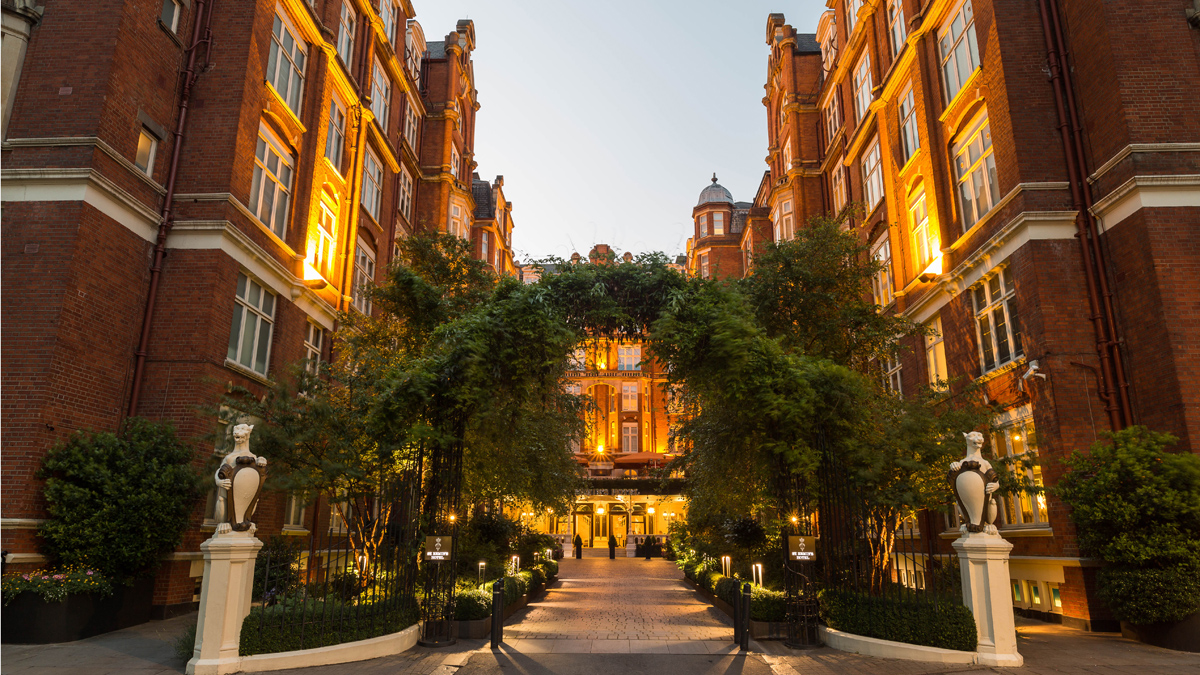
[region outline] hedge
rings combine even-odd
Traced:
[[[311,600],[302,606],[287,604],[280,604],[264,608],[254,608],[243,622],[238,654],[245,656],[315,648],[367,639],[398,632],[418,622],[419,610],[414,599],[406,604],[377,614],[375,609],[369,605],[353,606]]]
[[[557,577],[559,570],[559,563],[554,560],[546,560],[539,564],[543,567],[547,580],[552,580]]]
[[[506,607],[511,605],[519,600],[528,590],[527,580],[521,577],[506,576],[504,579],[504,603]],[[481,585],[479,589],[487,594],[487,598],[491,598],[493,582],[489,581]]]
[[[480,588],[458,593],[456,598],[455,613],[455,620],[462,621],[467,621],[483,619],[491,615],[492,607],[492,599],[491,592]]]
[[[899,642],[963,651],[975,651],[977,643],[977,629],[971,611],[959,603],[914,603],[876,597],[852,591],[826,589],[819,593],[820,614],[823,622],[830,628],[858,635]]]
[[[531,580],[530,586],[533,588],[545,584],[547,580],[544,570],[539,566],[534,566],[525,571],[530,572]]]

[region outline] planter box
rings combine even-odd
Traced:
[[[487,638],[490,636],[492,625],[492,617],[489,616],[482,619],[467,621],[455,621],[455,634],[457,638],[464,639],[478,639]]]
[[[1178,622],[1170,622],[1142,625],[1133,625],[1126,622],[1121,622],[1121,632],[1124,637],[1160,647],[1183,651],[1200,652],[1200,611]]]
[[[150,579],[138,579],[132,587],[117,586],[112,596],[102,597],[96,594],[71,595],[59,602],[49,603],[34,593],[27,591],[20,594],[3,608],[0,642],[16,644],[41,644],[73,641],[144,623],[150,620],[154,581]]]

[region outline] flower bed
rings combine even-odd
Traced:
[[[131,586],[113,585],[95,570],[77,568],[55,572],[39,572],[6,577],[3,582],[2,642],[19,644],[41,644],[74,641],[146,622],[150,619],[153,588],[153,579],[137,579]]]

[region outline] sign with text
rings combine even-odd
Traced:
[[[816,552],[816,537],[791,535],[788,537],[789,547],[789,560],[796,561],[814,561]]]
[[[435,535],[433,536],[427,536],[425,551],[425,560],[435,562],[450,561],[452,537]]]

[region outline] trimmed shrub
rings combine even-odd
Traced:
[[[531,578],[530,583],[531,588],[536,588],[546,583],[546,577],[545,573],[540,565],[531,567],[527,570],[530,574]]]
[[[480,588],[461,592],[456,595],[455,620],[466,621],[484,619],[491,615],[492,603],[491,593]]]
[[[545,575],[548,581],[556,579],[559,571],[559,565],[557,561],[553,560],[545,561],[540,565],[543,567]]]
[[[731,606],[735,606],[737,596],[740,592],[741,584],[740,580],[734,578],[722,576],[714,585],[714,594],[719,598]]]
[[[767,589],[761,586],[752,586],[751,605],[751,619],[755,621],[778,622],[786,621],[786,593]]]
[[[876,597],[852,591],[826,589],[819,593],[820,615],[826,625],[834,629],[862,636],[912,644],[964,651],[976,651],[977,631],[972,612],[961,604],[943,603],[910,603]]]
[[[370,605],[344,605],[340,603],[311,600],[304,603],[283,603],[269,607],[254,608],[244,621],[242,626],[239,653],[243,656],[307,649],[362,640],[398,632],[416,623],[419,617],[419,610],[415,601],[378,614]],[[298,625],[305,624],[302,643]]]
[[[530,570],[526,569],[518,572],[516,576],[518,580],[521,595],[527,595],[533,587],[533,574]]]
[[[1135,625],[1151,624],[1166,621],[1178,621],[1200,610],[1200,564],[1170,566],[1164,569],[1151,569],[1122,566],[1111,566],[1101,569],[1098,574],[1098,596],[1120,619]]]
[[[504,582],[504,603],[506,607],[511,605],[519,600],[525,593],[521,588],[522,580],[518,577],[505,576],[503,580]],[[486,592],[489,598],[491,597],[493,582],[486,582],[478,588],[482,591]]]

